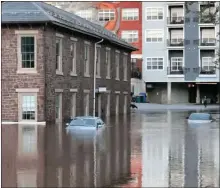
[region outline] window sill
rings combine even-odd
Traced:
[[[121,79],[117,78],[114,80],[121,81],[119,80]]]
[[[101,76],[100,75],[96,75],[96,78],[101,78]]]
[[[217,76],[216,74],[209,75],[211,74],[200,74],[199,77],[212,77],[210,78],[214,77],[218,77]]]
[[[58,70],[56,70],[56,74],[58,75],[62,75],[63,76],[64,75],[63,72],[62,72]]]
[[[170,78],[182,78],[186,75],[182,74],[176,74],[174,75],[167,75],[169,79]]]
[[[73,72],[70,72],[70,76],[74,76],[73,77],[77,76],[77,74]]]
[[[107,79],[111,79],[108,75],[106,78]]]
[[[86,74],[84,74],[84,77],[90,77],[90,75]]]
[[[17,74],[38,74],[37,70],[17,70]]]

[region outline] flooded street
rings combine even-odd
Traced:
[[[213,187],[219,187],[219,122],[215,122],[209,126],[190,127],[186,122],[186,117],[191,112],[187,111],[175,111],[166,110],[158,112],[133,112],[130,117],[115,117],[105,120],[107,126],[104,131],[94,135],[89,134],[84,136],[76,135],[71,132],[67,132],[62,124],[42,126],[44,125],[2,125],[2,187],[84,187],[97,186],[97,187],[118,185],[118,181],[131,174],[132,180],[126,184],[119,184],[120,187],[202,187],[210,186]],[[213,114],[213,118],[219,118],[219,114]]]

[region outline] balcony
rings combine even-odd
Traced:
[[[198,17],[197,20],[198,20],[200,24],[214,24],[216,20],[216,18],[215,17],[211,15],[206,15],[208,16],[201,16],[200,20]]]
[[[168,17],[167,20],[167,24],[172,25],[170,24],[175,24],[173,25],[178,24],[184,24],[184,17],[182,16],[178,16],[180,17]]]
[[[131,78],[143,79],[142,78],[142,74],[139,70],[138,68],[134,68],[136,69],[132,69],[131,72]]]
[[[173,66],[171,67],[167,67],[167,75],[183,75],[184,73],[184,67],[180,66]]]
[[[212,47],[216,46],[216,39],[214,38],[203,38],[199,40],[194,40],[194,44],[196,44],[200,46],[206,47],[210,47],[214,46]]]
[[[216,73],[216,68],[214,66],[208,67],[204,66],[204,67],[193,68],[193,72],[198,73],[202,75],[215,75]]]
[[[180,38],[176,38],[178,39],[168,39],[167,42],[167,46],[172,47],[183,47],[184,45],[184,40]]]

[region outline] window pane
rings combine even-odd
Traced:
[[[34,62],[34,37],[21,37],[21,56],[22,64],[22,68],[33,68],[35,67]]]
[[[35,118],[36,101],[36,97],[34,96],[23,96],[22,99],[22,119],[25,120],[34,120]]]

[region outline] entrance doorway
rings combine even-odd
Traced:
[[[189,83],[188,86],[188,97],[189,101],[188,99],[189,103],[196,103],[196,85],[192,83]]]

